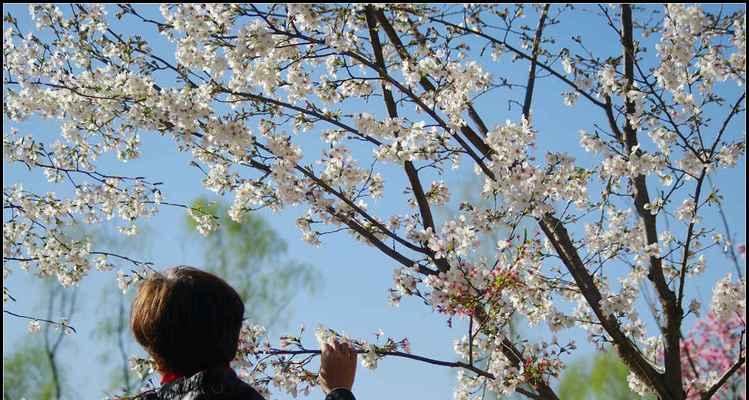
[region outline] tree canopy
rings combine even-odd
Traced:
[[[722,180],[745,163],[745,8],[741,6],[641,5],[219,4],[162,4],[157,11],[148,5],[30,5],[32,28],[9,13],[4,17],[4,162],[44,174],[50,185],[65,190],[45,192],[22,182],[3,182],[4,274],[23,269],[42,277],[55,276],[63,287],[75,286],[91,269],[126,263],[132,272],[118,276],[123,289],[149,273],[152,264],[137,257],[118,254],[65,234],[66,225],[116,219],[123,235],[138,235],[138,223],[168,208],[183,208],[206,238],[229,244],[232,235],[209,238],[221,222],[244,237],[264,228],[244,218],[255,209],[295,212],[302,237],[312,246],[345,233],[383,254],[394,264],[391,303],[413,297],[447,320],[467,319],[469,331],[455,347],[458,361],[437,360],[410,353],[409,341],[382,337],[382,344],[351,338],[367,367],[374,368],[383,356],[401,357],[459,369],[456,399],[473,398],[487,392],[556,400],[555,384],[578,344],[559,335],[581,329],[593,347],[612,346],[627,369],[630,390],[669,399],[710,398],[745,369],[745,250],[725,212],[743,199],[725,202],[731,183]],[[314,387],[317,375],[305,367],[319,351],[306,346],[297,334],[283,336],[278,346],[271,345],[262,326],[246,324],[236,368],[263,392],[274,386],[295,395]],[[234,198],[227,211],[169,197],[175,186],[152,177],[110,171],[103,158],[138,163],[143,135],[166,137],[174,150],[189,154],[206,190]],[[733,361],[715,374],[685,374],[684,333],[706,309],[737,338]],[[452,202],[450,178],[469,169],[482,181],[474,190],[484,201],[462,201],[458,214],[441,220],[436,211]],[[59,134],[26,133],[26,122],[52,119],[59,127]],[[518,316],[539,334],[528,338],[510,329],[509,322]],[[316,333],[320,342],[341,334],[322,326]],[[489,239],[494,251],[488,258],[476,252]],[[707,281],[711,297],[695,287]]]

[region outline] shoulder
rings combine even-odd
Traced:
[[[130,400],[250,400],[265,400],[262,396],[250,385],[239,379],[230,368],[222,370],[206,370],[187,378],[182,378],[156,389],[139,394]]]
[[[178,392],[171,390],[157,390],[141,393],[134,397],[122,398],[116,400],[185,400],[189,399],[202,400],[265,400],[256,390],[249,385],[244,384],[247,386],[240,388],[235,388],[235,390],[228,391],[222,390],[220,386],[213,389],[203,390],[195,390]]]
[[[113,400],[158,400],[159,398],[157,389],[152,389],[138,394],[133,397],[118,397]]]
[[[355,400],[353,393],[349,390],[342,388],[336,388],[326,395],[325,400]]]
[[[205,399],[214,399],[214,395],[216,400],[265,400],[252,386],[242,381],[237,378],[237,381],[232,384],[223,387],[224,391],[221,391],[221,387],[215,388],[219,390],[212,393],[208,392],[206,394],[210,395]]]

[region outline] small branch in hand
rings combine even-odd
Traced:
[[[385,356],[389,356],[405,358],[424,362],[429,364],[449,367],[454,368],[462,368],[475,373],[478,375],[491,379],[495,379],[495,375],[463,362],[453,362],[434,359],[398,351],[384,351],[382,352],[377,352],[378,355]],[[261,352],[258,354],[283,355],[294,355],[311,354],[316,355],[322,352],[319,350],[313,349],[291,350],[271,349],[266,352]],[[356,350],[357,355],[367,353],[367,350]]]

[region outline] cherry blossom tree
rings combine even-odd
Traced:
[[[109,7],[94,5],[30,5],[36,30],[26,32],[13,15],[5,15],[3,61],[4,113],[3,154],[10,166],[42,170],[51,184],[70,186],[71,196],[35,193],[16,183],[3,186],[3,274],[21,269],[41,276],[54,276],[66,287],[76,285],[91,270],[129,263],[133,272],[118,277],[123,289],[153,270],[149,263],[66,237],[64,227],[79,220],[89,224],[118,217],[124,235],[137,235],[137,221],[154,216],[162,207],[183,207],[206,236],[216,228],[218,217],[168,198],[168,185],[148,177],[113,175],[97,167],[97,159],[109,153],[132,163],[140,156],[140,134],[169,136],[178,150],[191,154],[208,190],[235,198],[227,214],[236,221],[257,208],[281,209],[302,205],[308,210],[296,220],[304,240],[315,246],[333,234],[348,234],[390,258],[396,266],[390,302],[413,296],[448,319],[467,319],[468,332],[455,346],[459,361],[437,360],[409,353],[409,341],[384,338],[376,344],[353,338],[366,367],[375,368],[380,357],[393,356],[459,369],[456,399],[468,399],[486,390],[500,394],[518,393],[530,398],[557,399],[553,386],[575,344],[556,339],[563,331],[583,329],[595,346],[611,345],[630,371],[629,386],[640,394],[652,393],[663,399],[708,398],[745,365],[745,278],[741,268],[716,282],[710,307],[719,330],[741,317],[735,357],[716,375],[692,375],[682,364],[689,341],[682,336],[703,301],[690,284],[706,270],[724,264],[710,254],[735,245],[711,216],[722,195],[705,183],[745,159],[745,10],[678,5],[640,8],[629,5],[594,6],[416,5],[162,5],[160,18],[126,4]],[[314,387],[316,375],[306,367],[318,351],[303,344],[299,335],[288,335],[272,346],[262,327],[247,325],[235,367],[262,392],[274,386],[294,394]],[[582,158],[539,146],[537,126],[544,113],[533,106],[539,86],[563,86],[558,107],[590,107],[600,118],[579,123]],[[484,181],[476,191],[489,202],[460,204],[460,214],[440,224],[433,210],[451,202],[445,178],[467,165]],[[592,49],[586,37],[559,38],[550,32],[559,24],[573,25],[582,13],[593,14],[603,31],[615,38],[607,49]],[[50,140],[14,127],[30,117],[58,120],[61,135]],[[507,324],[515,315],[545,330],[544,338],[532,341],[511,333]],[[479,244],[500,228],[504,234],[491,258],[474,256]],[[527,64],[527,73],[504,77],[489,71],[502,64]],[[506,113],[486,100],[499,90],[514,94]],[[377,198],[403,199],[401,207],[381,210]],[[316,335],[322,342],[339,334],[321,326]],[[124,23],[140,26],[138,35],[117,30]],[[647,301],[653,318],[638,313]],[[148,362],[135,361],[135,368],[148,369]],[[652,303],[640,298],[653,291]],[[14,295],[4,286],[5,300]]]
[[[722,319],[713,312],[698,321],[681,344],[682,348],[682,367],[684,376],[687,383],[687,399],[699,399],[701,394],[708,388],[704,386],[706,382],[723,380],[724,384],[715,388],[714,392],[719,398],[744,399],[746,386],[746,364],[736,364],[736,360],[744,349],[745,343],[741,341],[745,335],[746,325],[745,319],[737,315],[728,315],[726,319]],[[732,374],[726,373],[733,369],[736,371]]]

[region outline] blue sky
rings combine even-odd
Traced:
[[[394,338],[409,337],[414,353],[439,359],[454,360],[453,341],[465,333],[465,323],[457,320],[450,329],[443,318],[416,300],[406,298],[396,310],[387,304],[387,289],[391,287],[394,262],[373,248],[364,246],[342,233],[326,239],[319,248],[304,244],[294,221],[305,210],[298,206],[276,214],[266,210],[259,212],[288,244],[289,256],[316,266],[322,276],[323,286],[313,295],[299,295],[293,300],[288,329],[293,332],[302,323],[310,330],[319,323],[371,341],[377,328]],[[67,338],[62,360],[76,394],[82,398],[100,398],[108,382],[108,369],[99,367],[97,356],[108,349],[90,337],[90,333],[101,310],[98,306],[101,290],[114,285],[115,273],[94,272],[81,283],[81,308],[72,322],[80,333]],[[98,165],[112,174],[141,175],[164,183],[165,200],[184,203],[209,192],[200,185],[202,173],[189,165],[191,156],[176,151],[171,139],[142,132],[142,157],[125,164],[106,156]],[[354,390],[359,398],[416,398],[453,399],[454,374],[450,371],[407,360],[384,359],[375,372],[360,367]],[[588,166],[597,161],[579,149],[578,143],[579,129],[592,130],[594,122],[601,122],[601,114],[581,99],[575,108],[566,108],[559,93],[563,88],[553,79],[540,79],[534,100],[534,124],[538,132],[539,152],[550,149],[570,152]],[[185,236],[181,227],[185,210],[162,206],[161,212],[148,223],[152,239],[147,256],[160,267],[178,264],[194,264],[203,258],[198,247]],[[548,31],[567,41],[572,34],[584,36],[591,48],[605,56],[618,55],[619,49],[612,31],[588,13],[578,13]],[[744,157],[735,169],[722,171],[714,178],[726,200],[726,213],[738,242],[745,242],[746,194]],[[7,310],[39,316],[36,279],[21,271],[15,271],[5,283],[19,302],[5,305]],[[500,90],[481,99],[476,108],[493,124],[503,123],[507,119],[518,120],[520,112],[517,105],[508,110],[508,99],[520,97],[519,93]],[[52,189],[40,173],[29,174],[19,165],[3,165],[3,185],[21,182],[32,191],[54,190],[61,194],[69,193],[61,185]],[[713,281],[732,269],[727,258],[715,254],[710,260],[706,274],[690,284],[707,305]],[[387,170],[385,177],[393,195],[371,205],[373,212],[402,208],[403,196],[397,194],[405,181],[397,167]],[[3,353],[10,353],[25,335],[27,322],[3,315]],[[16,126],[21,130],[51,141],[58,133],[56,122],[32,119]],[[518,78],[527,73],[527,62],[509,63],[509,55],[496,64],[488,64],[490,73]],[[470,172],[466,167],[444,177],[455,196]],[[20,21],[22,27],[31,27],[26,6],[4,6],[4,12],[11,11]],[[310,158],[318,155],[316,130],[301,142]],[[352,109],[385,113],[380,103]],[[568,335],[584,346],[584,335],[574,331]],[[731,128],[744,133],[744,115]],[[121,32],[132,33],[141,28],[120,24]],[[158,7],[140,6],[145,12],[158,16]],[[535,13],[528,9],[528,25],[536,25]],[[148,33],[140,32],[147,38],[158,37],[149,26]],[[745,89],[727,87],[726,91],[733,94]],[[4,118],[3,130],[8,129],[8,122]],[[536,337],[532,330],[527,330],[530,338]],[[311,398],[322,397],[316,390]],[[307,344],[315,341],[308,336]]]

